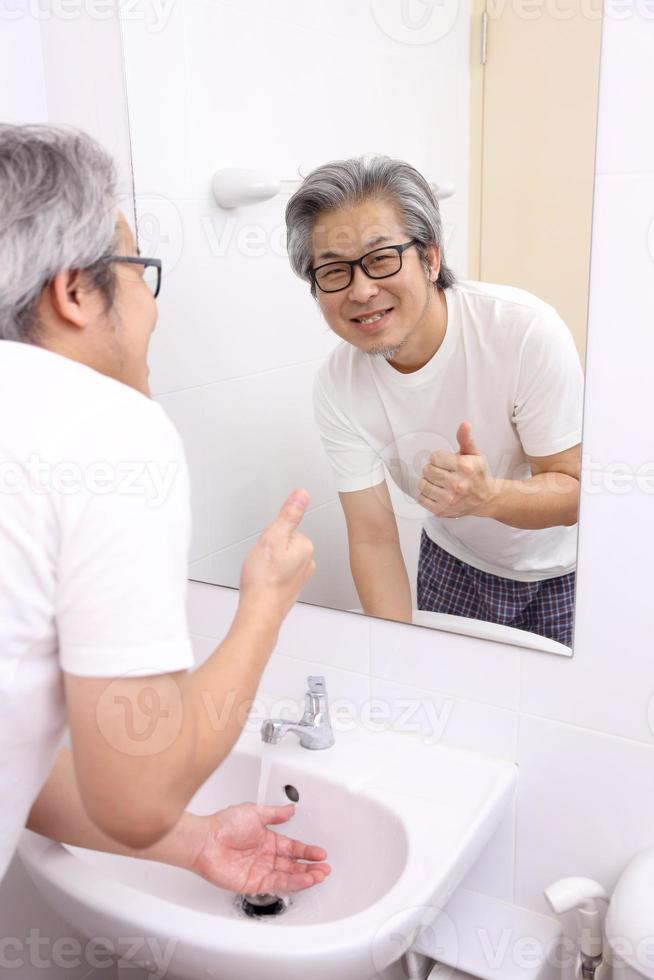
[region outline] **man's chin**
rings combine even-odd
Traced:
[[[407,342],[408,336],[398,340],[376,340],[366,347],[365,352],[371,356],[384,358],[386,360],[392,360],[399,352]]]

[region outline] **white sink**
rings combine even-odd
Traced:
[[[292,734],[274,748],[267,804],[287,803],[284,787],[291,783],[300,793],[295,816],[280,831],[326,848],[333,873],[323,884],[294,895],[288,909],[275,919],[251,920],[235,907],[235,895],[214,887],[190,873],[162,865],[59,845],[26,831],[18,850],[32,879],[47,901],[85,937],[108,937],[122,953],[119,939],[129,936],[150,937],[134,960],[157,970],[151,949],[173,951],[166,977],[200,980],[364,980],[381,975],[401,954],[396,934],[408,935],[428,919],[434,918],[479,856],[512,799],[517,769],[507,762],[441,746],[426,746],[416,737],[390,732],[338,734],[335,746],[322,752],[302,749]],[[256,799],[261,743],[258,736],[245,731],[229,758],[200,789],[189,808],[198,813],[209,813],[233,803]]]

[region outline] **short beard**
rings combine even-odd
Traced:
[[[398,343],[392,346],[380,344],[374,345],[366,351],[369,356],[381,357],[388,361],[392,360],[407,342],[409,337],[406,337]]]

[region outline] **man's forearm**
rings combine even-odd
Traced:
[[[66,748],[62,748],[48,777],[30,812],[26,825],[31,830],[58,842],[90,849],[156,861],[187,868],[192,867],[198,848],[198,835],[191,832],[197,817],[185,812],[176,826],[164,837],[150,848],[136,849],[120,844],[97,828],[85,811],[76,781],[72,753]]]
[[[226,757],[243,728],[265,666],[274,647],[283,616],[263,603],[243,603],[243,599],[229,632],[211,656],[196,671],[134,678],[97,679],[91,688],[85,678],[86,701],[74,692],[78,703],[75,717],[70,719],[74,757],[81,793],[92,821],[111,836],[134,848],[146,847],[172,830],[195,791]],[[67,693],[74,688],[76,678],[66,677]]]
[[[525,481],[513,480],[495,480],[497,490],[490,501],[488,506],[480,516],[487,516],[507,525],[521,529],[542,529],[557,526],[571,526],[577,523],[578,517],[580,483],[576,478],[564,473],[547,472],[538,474]]]
[[[367,614],[404,622],[412,622],[412,603],[410,585],[403,557],[398,543],[393,541],[367,542],[351,543],[350,548],[350,564],[355,584],[363,609]]]

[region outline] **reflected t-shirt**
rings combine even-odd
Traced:
[[[187,557],[190,533],[189,480],[180,437],[160,406],[131,388],[67,358],[32,345],[1,340],[0,345],[0,645],[0,880],[7,868],[23,825],[57,754],[66,719],[61,671],[87,676],[147,675],[183,670],[194,665],[186,619]]]
[[[431,454],[439,448],[458,453],[457,428],[466,419],[472,423],[472,435],[495,477],[526,480],[531,474],[527,456],[550,456],[581,443],[583,373],[570,330],[551,306],[521,289],[474,282],[461,282],[445,290],[448,316],[446,334],[438,351],[424,367],[410,374],[400,373],[381,357],[370,356],[344,341],[336,347],[317,375],[314,392],[316,419],[340,493],[375,487],[388,474],[407,498],[417,498],[417,483]],[[459,559],[480,570],[521,581],[535,581],[567,574],[575,569],[576,526],[521,530],[484,517],[439,518],[424,511],[424,529],[434,542]]]

